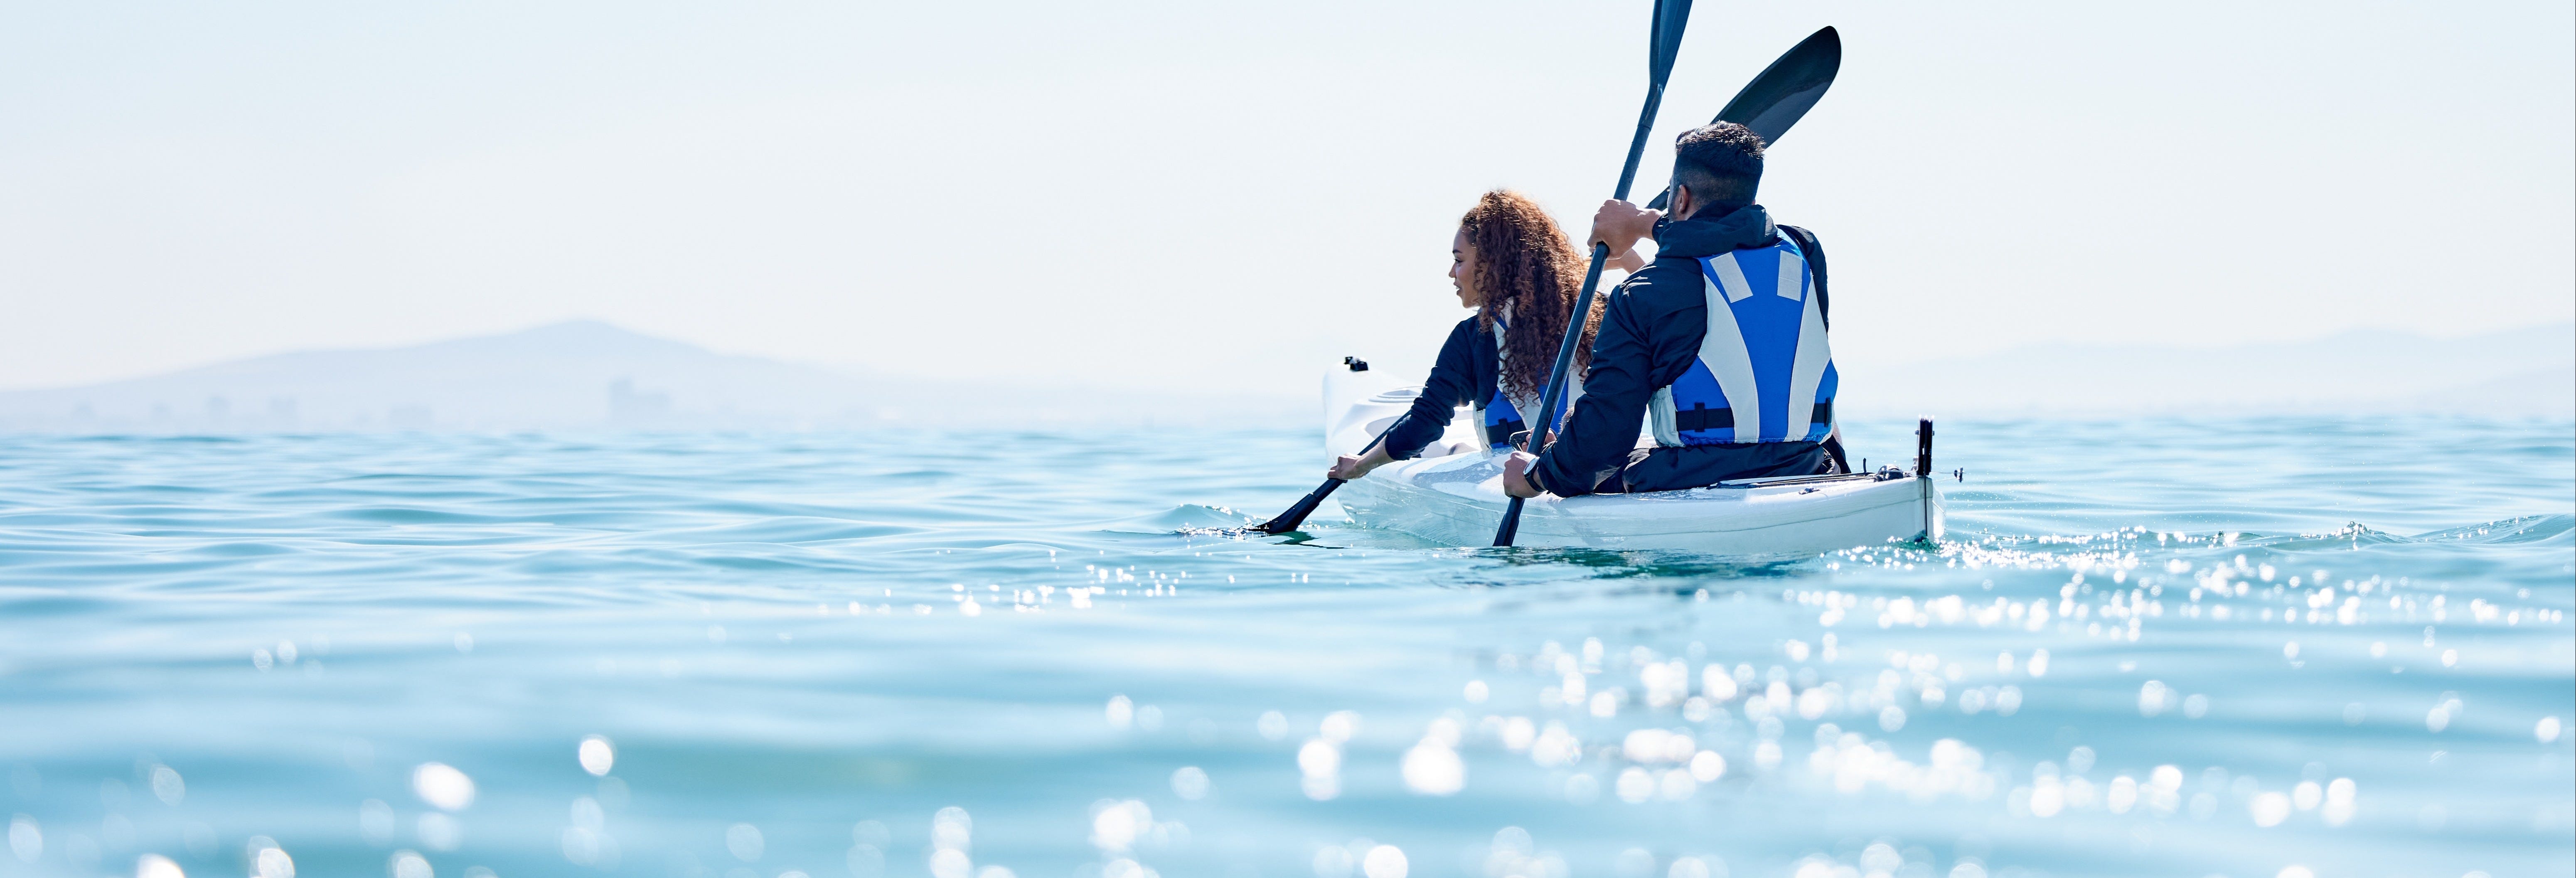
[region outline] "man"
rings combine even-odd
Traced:
[[[1592,239],[1620,253],[1650,233],[1658,243],[1657,261],[1613,290],[1595,342],[1582,393],[1559,436],[1538,456],[1517,452],[1504,464],[1504,490],[1517,497],[1668,490],[1707,486],[1724,480],[1831,472],[1835,466],[1824,447],[1834,431],[1831,405],[1839,382],[1826,340],[1823,256],[1813,237],[1796,228],[1775,226],[1755,199],[1762,168],[1764,142],[1743,125],[1721,122],[1687,132],[1676,141],[1675,188],[1668,216],[1621,201],[1606,202],[1596,216]],[[1640,427],[1650,424],[1655,443],[1639,448]]]

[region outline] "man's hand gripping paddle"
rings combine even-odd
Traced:
[[[1691,0],[1657,0],[1652,23],[1649,90],[1613,198],[1627,200],[1688,20]],[[1587,273],[1548,381],[1544,388],[1538,418],[1532,422],[1525,450],[1543,449],[1559,410],[1564,384],[1590,315],[1596,287],[1604,265],[1611,254],[1606,243],[1595,243]],[[1492,545],[1503,547],[1512,546],[1525,502],[1524,498],[1511,497]]]

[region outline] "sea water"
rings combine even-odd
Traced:
[[[1318,518],[1302,536],[1252,539],[1210,531],[1261,519],[1311,488],[1323,464],[1312,432],[0,437],[0,813],[11,814],[0,875],[285,876],[1270,876],[2371,876],[2565,876],[2576,870],[2575,428],[2564,422],[2265,419],[1944,422],[1938,442],[1951,518],[1946,542],[1750,560],[1662,553],[1445,548]],[[1911,459],[1910,423],[1849,424],[1854,451],[1878,465]]]

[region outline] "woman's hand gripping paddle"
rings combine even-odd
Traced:
[[[1713,118],[1713,122],[1736,122],[1752,130],[1767,145],[1775,143],[1818,102],[1837,76],[1842,50],[1837,30],[1826,26],[1794,46],[1753,79]],[[1667,206],[1672,191],[1669,186],[1647,206],[1660,210]]]
[[[1649,91],[1613,198],[1627,199],[1688,20],[1691,0],[1657,0],[1652,21]],[[1544,389],[1538,419],[1534,421],[1524,450],[1545,449],[1549,432],[1556,423],[1564,385],[1590,314],[1597,284],[1610,253],[1605,243],[1594,243],[1591,261],[1550,377]],[[1525,502],[1524,498],[1512,497],[1492,544],[1498,547],[1512,546]]]

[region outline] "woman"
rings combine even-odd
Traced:
[[[1414,458],[1445,431],[1459,405],[1476,406],[1481,416],[1485,445],[1498,448],[1526,427],[1522,413],[1537,411],[1588,267],[1585,257],[1536,203],[1517,191],[1497,190],[1486,193],[1461,219],[1452,244],[1453,263],[1449,275],[1461,304],[1477,311],[1451,331],[1422,392],[1410,408],[1364,456],[1341,456],[1327,472],[1332,479],[1351,480],[1393,461]],[[1573,367],[1578,376],[1584,367],[1605,296],[1597,296]],[[1631,249],[1612,263],[1626,272],[1642,267],[1643,260]],[[1570,384],[1575,392],[1560,400],[1560,419],[1580,390],[1579,378]]]

